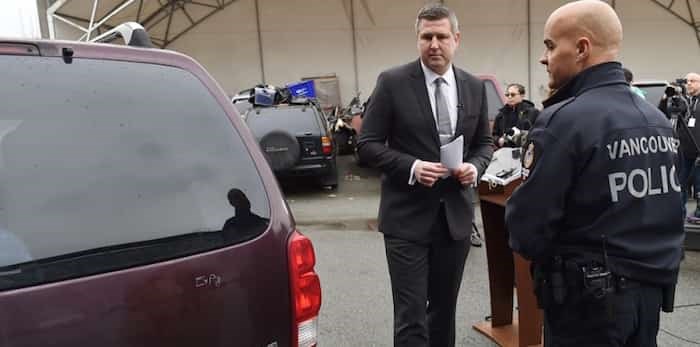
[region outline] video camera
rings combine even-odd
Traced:
[[[671,85],[667,86],[664,92],[666,96],[670,98],[683,96],[687,94],[686,89],[687,79],[682,78],[680,79],[676,79]]]
[[[678,119],[687,119],[689,110],[688,103],[686,99],[687,95],[686,85],[688,80],[681,78],[671,83],[664,91],[665,96],[661,102],[666,104],[665,111],[667,117],[671,122],[674,129],[678,131],[677,126],[683,122],[678,122]]]

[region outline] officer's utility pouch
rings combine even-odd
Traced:
[[[540,308],[545,309],[556,305],[560,305],[565,302],[567,295],[567,287],[562,258],[556,257],[548,264],[541,264],[533,265],[532,269],[534,291]]]
[[[609,321],[614,321],[614,300],[612,295],[615,291],[615,285],[613,276],[606,266],[592,265],[582,267],[583,279],[583,286],[582,299],[589,304],[587,306],[590,311],[591,316],[596,316],[600,319],[606,319]],[[601,311],[598,310],[602,309],[606,316],[600,316]]]
[[[583,298],[601,300],[603,299],[615,290],[615,286],[613,282],[613,275],[606,267],[602,266],[594,265],[582,268],[583,278]]]

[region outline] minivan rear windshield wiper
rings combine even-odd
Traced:
[[[112,271],[158,262],[215,249],[225,245],[245,241],[241,238],[251,238],[252,234],[239,234],[233,235],[216,230],[211,231],[200,231],[163,238],[86,250],[49,258],[40,259],[8,266],[0,267],[0,291],[19,288]]]

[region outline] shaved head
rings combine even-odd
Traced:
[[[613,8],[603,1],[595,0],[583,0],[566,4],[553,12],[550,16],[546,25],[556,29],[563,35],[567,35],[572,39],[588,38],[590,41],[596,54],[609,55],[612,60],[616,59],[622,42],[622,27],[619,19]]]
[[[686,74],[687,86],[686,85],[688,94],[692,96],[696,96],[700,95],[700,74],[693,72]]]
[[[553,12],[549,17],[545,25],[545,38],[544,43],[547,48],[541,62],[548,67],[550,75],[550,88],[557,89],[581,71],[591,66],[606,62],[617,60],[622,41],[622,26],[616,13],[607,3],[597,0],[582,0],[565,4]]]

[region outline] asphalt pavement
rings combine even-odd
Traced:
[[[282,186],[300,231],[310,237],[314,244],[317,257],[316,269],[321,279],[323,294],[323,304],[320,315],[319,328],[319,345],[336,347],[353,346],[392,346],[392,306],[389,279],[381,234],[373,230],[379,201],[379,177],[376,171],[357,167],[350,156],[338,157],[341,181],[337,190],[329,191],[321,189],[310,182],[283,182]],[[700,252],[688,251],[681,267],[679,282],[676,293],[675,312],[670,314],[662,313],[658,343],[660,347],[691,346],[700,346]],[[472,325],[482,321],[490,314],[487,265],[485,249],[472,247],[468,257],[458,301],[456,340],[456,346],[497,346],[486,337],[472,329]],[[482,231],[479,209],[477,204],[477,224]]]

